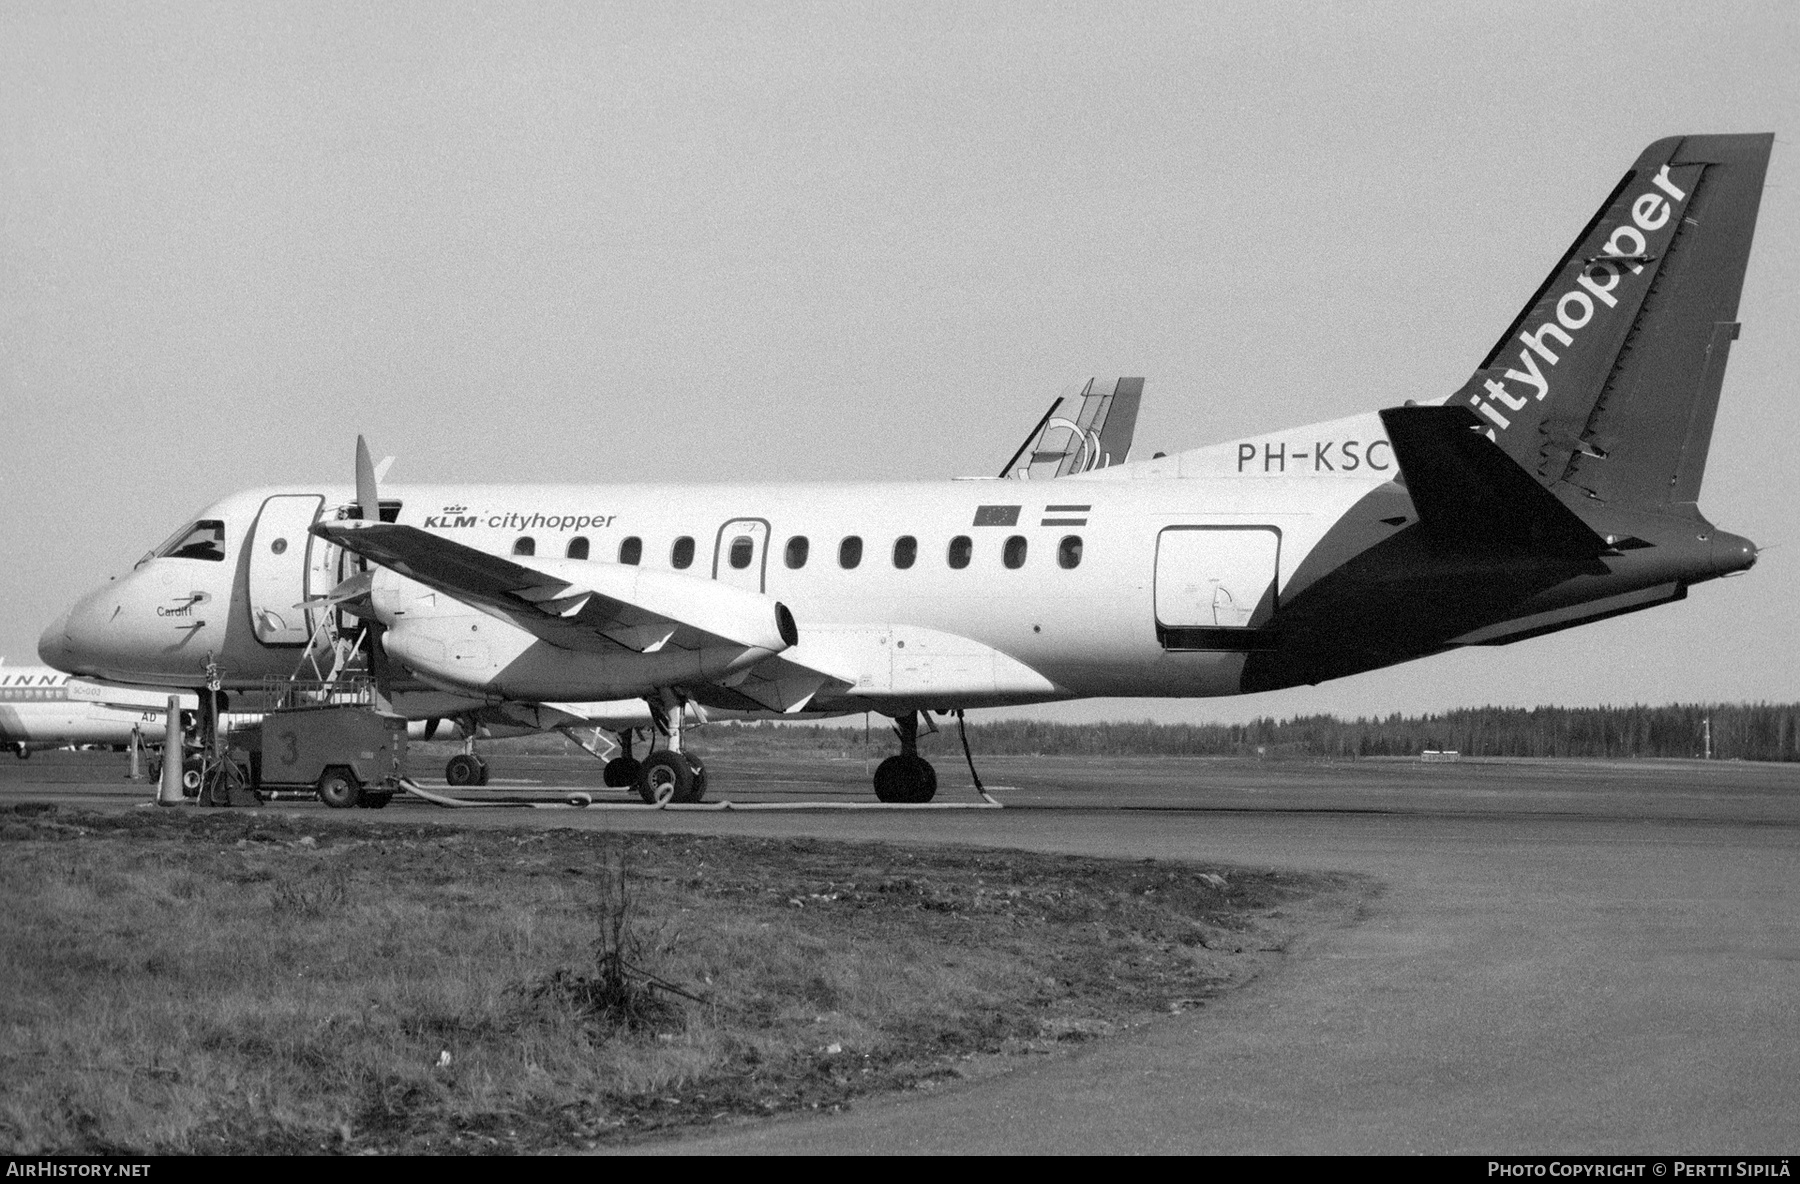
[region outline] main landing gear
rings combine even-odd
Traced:
[[[908,711],[895,718],[895,731],[901,743],[901,753],[886,759],[877,767],[873,779],[877,800],[886,803],[918,804],[932,801],[937,789],[937,778],[933,766],[917,754],[919,720],[917,711]]]
[[[641,763],[633,756],[634,730],[628,729],[617,734],[621,750],[619,755],[606,762],[602,771],[603,782],[607,787],[627,789],[634,788],[641,770]]]
[[[705,769],[698,757],[683,750],[683,726],[686,712],[684,704],[671,693],[664,691],[664,701],[649,700],[653,722],[668,738],[667,748],[650,753],[641,763],[632,759],[629,734],[621,734],[624,753],[618,760],[634,766],[632,785],[647,804],[657,805],[697,803],[704,799],[707,781]]]

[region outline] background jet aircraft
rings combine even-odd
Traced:
[[[363,449],[356,488],[250,490],[212,506],[131,573],[88,595],[42,637],[40,653],[62,669],[189,687],[210,674],[241,685],[290,670],[315,626],[290,606],[320,595],[369,623],[377,676],[424,714],[451,714],[457,701],[540,703],[642,698],[671,720],[669,747],[643,761],[636,783],[647,799],[692,800],[705,780],[682,746],[681,709],[691,703],[772,715],[876,711],[895,717],[902,749],[875,773],[882,800],[928,800],[936,776],[916,752],[917,712],[1119,695],[1222,696],[1320,682],[1468,645],[1496,645],[1680,599],[1692,585],[1753,566],[1755,546],[1710,524],[1696,506],[1772,135],[1678,136],[1651,144],[1604,202],[1462,389],[1440,406],[1411,405],[1046,481],[613,486],[417,486],[379,494]]]
[[[8,666],[0,658],[0,748],[10,749],[22,760],[33,751],[81,745],[128,746],[135,730],[143,742],[162,742],[165,714],[154,709],[158,702],[166,703],[167,691],[148,691],[135,694],[123,688],[110,688],[72,678],[68,673],[45,666]],[[192,694],[186,696],[184,706],[190,709],[197,705]]]

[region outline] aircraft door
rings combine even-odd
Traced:
[[[252,530],[248,568],[248,600],[254,635],[265,645],[304,645],[311,636],[309,613],[295,606],[309,594],[309,559],[315,542],[309,532],[324,502],[320,495],[274,495],[265,500]]]
[[[760,519],[735,519],[725,523],[717,533],[712,575],[715,580],[760,593],[765,589],[767,543],[770,532],[768,521]]]
[[[1160,533],[1157,546],[1154,603],[1159,632],[1203,630],[1253,630],[1267,623],[1275,609],[1280,533],[1270,526],[1228,527],[1170,527]]]

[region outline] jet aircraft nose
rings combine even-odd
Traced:
[[[37,650],[40,660],[51,667],[74,674],[71,664],[68,631],[71,613],[66,611],[40,634]]]

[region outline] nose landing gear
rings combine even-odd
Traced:
[[[455,755],[447,763],[445,770],[445,778],[448,785],[460,787],[486,785],[489,778],[489,769],[485,761],[476,753],[470,752]]]
[[[489,783],[489,766],[475,749],[478,726],[473,716],[462,720],[461,727],[464,734],[463,752],[452,757],[446,764],[445,777],[447,783],[454,787],[482,786]]]

